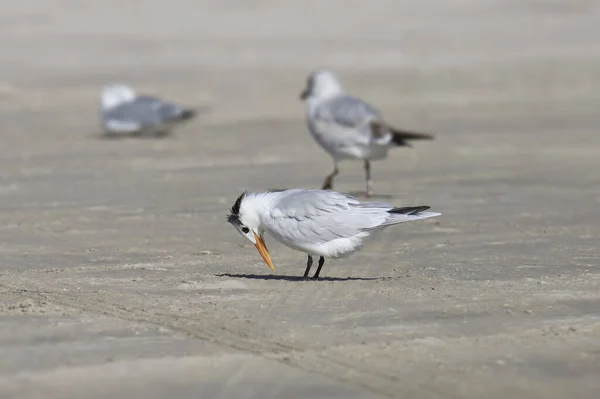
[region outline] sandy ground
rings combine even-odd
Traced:
[[[0,3],[0,116],[2,123],[0,162],[0,397],[5,398],[449,398],[598,398],[600,391],[600,91],[600,8],[595,1],[300,1],[152,1],[143,9],[137,2],[48,0]],[[444,214],[440,219],[389,228],[356,256],[326,263],[322,282],[299,281],[306,257],[268,240],[278,273],[272,274],[255,251],[224,219],[228,209],[241,190],[319,186],[332,162],[307,134],[298,97],[308,70],[325,65],[338,72],[349,91],[372,100],[396,125],[438,133],[437,141],[394,152],[388,160],[374,164],[375,188],[383,200],[399,205],[428,205]],[[129,81],[141,89],[192,105],[209,107],[209,112],[164,140],[103,140],[98,138],[98,92],[104,82]],[[363,172],[360,163],[343,163],[337,189],[354,194],[363,191]]]

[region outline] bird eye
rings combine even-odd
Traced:
[[[244,226],[244,227],[241,228],[241,231],[245,234],[249,233],[250,229],[249,231],[249,228],[248,228]]]

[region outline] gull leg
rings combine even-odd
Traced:
[[[369,159],[364,161],[364,165],[366,176],[366,196],[370,198],[373,194],[372,184],[371,173],[371,167]]]
[[[309,272],[311,268],[313,263],[313,259],[311,255],[308,255],[307,265],[305,271],[304,276],[303,274],[303,279],[307,279],[309,274]]]
[[[325,260],[323,256],[321,256],[319,260],[319,262],[318,267],[316,272],[312,278],[313,279],[318,279],[321,269],[324,264]]]
[[[328,175],[325,179],[322,188],[324,190],[331,190],[333,187],[333,181],[334,179],[339,173],[337,162],[334,162],[334,168],[331,174]]]

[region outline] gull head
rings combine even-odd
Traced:
[[[261,197],[243,192],[236,200],[234,204],[231,208],[230,213],[227,217],[227,221],[234,226],[239,233],[253,243],[264,261],[274,272],[275,270],[270,254],[263,239],[264,229],[260,220],[259,214],[261,206],[260,198]]]
[[[338,95],[343,92],[342,87],[334,73],[325,69],[321,69],[312,72],[308,75],[307,80],[306,87],[299,97],[303,100],[312,99],[326,99]]]
[[[120,84],[114,84],[112,85],[108,85],[103,88],[101,96],[101,100],[102,108],[106,110],[117,106],[135,99],[135,94],[134,90],[130,87],[126,85]]]

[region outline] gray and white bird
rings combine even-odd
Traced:
[[[264,240],[265,232],[281,243],[291,248],[308,254],[308,260],[303,277],[307,279],[313,262],[313,256],[319,256],[319,264],[313,279],[318,278],[326,257],[335,258],[348,255],[360,249],[367,238],[374,232],[392,225],[440,216],[440,213],[426,212],[429,206],[399,207],[379,202],[362,202],[353,197],[332,191],[324,190],[293,189],[289,190],[254,193],[243,192],[237,199],[231,209],[227,219],[242,235],[254,244],[265,263],[275,272],[274,266]]]
[[[340,161],[348,159],[363,160],[366,176],[366,192],[367,198],[373,194],[371,174],[371,161],[385,159],[390,148],[400,146],[412,147],[409,142],[413,140],[433,140],[432,135],[401,130],[391,127],[374,107],[359,98],[346,94],[337,78],[331,71],[322,69],[313,72],[308,76],[306,88],[301,94],[301,99],[306,101],[306,119],[309,130],[314,139],[332,156],[334,164],[333,171],[325,179],[321,189],[332,189],[334,179],[339,172],[338,165]]]
[[[105,133],[109,135],[145,135],[156,136],[168,134],[175,125],[192,118],[196,115],[196,111],[191,109],[185,109],[179,105],[164,101],[155,97],[143,95],[138,96],[131,87],[121,84],[112,84],[104,87],[101,94],[101,120]]]

